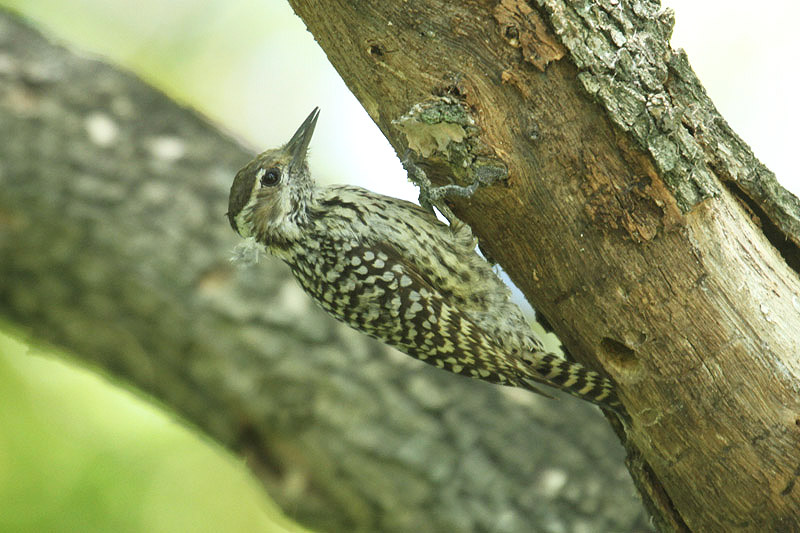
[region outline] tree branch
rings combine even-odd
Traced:
[[[325,531],[505,531],[558,530],[632,531],[645,529],[646,521],[622,466],[622,451],[595,409],[571,399],[554,402],[447,374],[392,352],[328,318],[305,297],[282,265],[269,261],[247,271],[233,269],[227,259],[237,240],[223,215],[233,174],[253,156],[192,112],[182,108],[132,76],[54,46],[10,16],[0,15],[0,278],[0,316],[28,328],[34,340],[68,348],[85,363],[150,393],[157,400],[245,459],[267,489],[294,518]]]
[[[668,531],[800,530],[797,446],[800,439],[797,347],[800,328],[798,268],[798,201],[780,186],[720,117],[691,70],[685,55],[668,47],[673,15],[650,0],[450,2],[439,0],[364,3],[292,0],[292,4],[344,79],[400,155],[410,146],[435,183],[502,180],[467,199],[452,199],[453,211],[472,226],[486,251],[501,264],[579,360],[605,369],[618,383],[634,424],[624,433],[632,475],[659,527]]]

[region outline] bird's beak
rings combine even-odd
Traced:
[[[301,170],[305,161],[309,144],[315,128],[319,114],[319,109],[317,106],[310,114],[301,125],[295,133],[289,142],[285,145],[284,149],[292,158],[288,167],[288,171],[291,175]]]

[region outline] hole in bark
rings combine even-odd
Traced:
[[[633,365],[637,362],[636,352],[624,344],[618,341],[608,337],[604,337],[601,341],[600,348],[603,354],[611,363],[623,368]]]
[[[369,48],[369,53],[374,56],[381,57],[384,55],[384,51],[383,47],[379,44],[372,44]]]
[[[517,27],[512,25],[510,25],[505,27],[504,32],[504,36],[508,39],[518,39],[519,35],[519,31]]]

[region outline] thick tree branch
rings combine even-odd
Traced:
[[[624,434],[633,475],[660,528],[668,531],[800,531],[800,487],[797,483],[800,403],[798,243],[798,203],[753,156],[717,113],[687,63],[686,56],[669,48],[672,16],[650,0],[452,2],[440,0],[365,2],[291,0],[294,10],[302,17],[340,74],[401,155],[410,146],[435,183],[503,180],[468,199],[452,199],[454,211],[474,228],[486,249],[549,320],[572,353],[588,364],[604,368],[620,385],[634,424]]]
[[[393,352],[334,322],[311,304],[280,264],[268,262],[246,272],[232,268],[227,258],[237,239],[223,217],[232,176],[252,155],[197,116],[129,75],[53,46],[6,14],[0,18],[0,286],[0,315],[29,329],[34,340],[65,346],[86,362],[147,392],[246,460],[269,491],[294,518],[325,531],[473,531],[520,532],[553,530],[642,531],[646,522],[622,463],[622,451],[595,409],[571,399],[553,402],[446,374]]]

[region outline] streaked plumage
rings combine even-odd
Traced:
[[[455,231],[415,204],[350,186],[318,187],[311,178],[305,161],[307,149],[318,115],[316,108],[285,146],[262,153],[238,173],[231,188],[228,217],[234,229],[244,237],[254,237],[270,253],[287,262],[303,289],[334,317],[425,362],[458,374],[536,391],[532,382],[545,383],[597,404],[620,409],[612,382],[580,365],[545,352],[542,343],[534,335],[519,308],[511,302],[509,290],[475,251],[475,240],[466,226]]]

